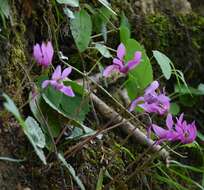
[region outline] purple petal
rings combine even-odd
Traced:
[[[54,54],[54,50],[51,42],[49,41],[48,40],[47,47],[47,51],[46,51],[49,61],[50,64],[52,61],[53,56]]]
[[[146,88],[145,93],[146,94],[148,94],[154,92],[159,86],[159,85],[158,81],[153,81],[150,85],[150,86]]]
[[[50,80],[45,80],[44,82],[43,80],[42,87],[42,88],[46,88],[50,83]]]
[[[169,131],[162,128],[154,124],[152,124],[152,126],[153,130],[158,137],[162,139],[165,138],[166,138],[166,137],[169,132]]]
[[[159,112],[158,109],[159,111],[159,106],[155,103],[149,104],[145,102],[145,103],[137,105],[144,110],[149,113],[158,113]]]
[[[144,101],[144,98],[143,97],[139,97],[134,100],[132,102],[130,106],[129,111],[132,112],[136,107],[139,102]]]
[[[51,64],[53,56],[54,51],[52,46],[51,42],[49,42],[46,44],[43,42],[41,46],[43,57],[42,64],[47,67],[48,66]]]
[[[141,60],[141,56],[142,56],[141,52],[137,51],[136,53],[135,51],[134,59],[129,61],[128,60],[127,66],[129,69],[130,70],[134,69],[140,62]]]
[[[61,78],[64,79],[69,76],[70,72],[71,74],[72,69],[73,68],[69,67],[65,69],[64,69],[62,73]]]
[[[175,125],[175,129],[177,133],[182,134],[184,133],[184,130],[183,125],[179,125],[177,122]]]
[[[113,63],[119,66],[119,67],[123,67],[124,66],[122,61],[116,58],[114,58],[113,61]]]
[[[170,98],[164,94],[162,93],[163,94],[159,94],[158,97],[157,97],[160,102],[165,103],[170,103]]]
[[[50,84],[57,90],[61,90],[59,89],[63,88],[64,85],[60,83],[55,80],[50,80]]]
[[[117,57],[121,60],[123,60],[123,58],[125,55],[126,51],[125,47],[123,43],[122,43],[118,46],[117,51]]]
[[[180,136],[181,135],[173,130],[169,130],[169,131],[166,136],[166,139],[169,141],[174,141],[179,140]]]
[[[57,80],[61,79],[61,67],[62,66],[58,65],[52,75],[52,80]]]
[[[41,49],[39,44],[37,42],[37,44],[33,46],[33,56],[37,63],[42,64],[42,57],[43,57]]]
[[[169,130],[172,130],[173,129],[173,125],[174,123],[172,117],[172,115],[170,114],[168,114],[166,120],[166,124]]]
[[[118,72],[119,70],[119,66],[115,65],[112,65],[108,66],[104,69],[103,74],[104,77],[108,77],[109,76],[114,72]]]
[[[76,96],[75,95],[71,87],[69,86],[64,86],[59,90],[62,92],[66,95],[72,97]]]
[[[183,121],[184,113],[182,113],[179,117],[179,119],[177,121],[178,124],[182,125]]]
[[[195,122],[193,122],[193,123],[189,125],[189,141],[192,142],[196,139],[197,133],[197,129],[195,125]]]

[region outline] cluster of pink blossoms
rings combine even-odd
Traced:
[[[179,118],[180,119],[176,118],[177,122],[175,124],[173,121],[172,116],[169,112],[166,119],[166,123],[167,129],[160,127],[153,123],[149,128],[149,129],[154,131],[158,138],[158,143],[165,141],[179,141],[184,144],[191,143],[196,139],[197,131],[194,120],[190,125],[183,119],[184,114],[181,114]],[[161,115],[168,113],[170,106],[170,97],[166,96],[164,91],[159,91],[159,81],[153,81],[146,89],[143,96],[138,97],[132,101],[130,106],[129,111],[134,111],[137,106],[141,108],[145,111],[149,113],[155,113]],[[106,77],[110,76],[113,72],[118,72],[126,74],[131,70],[135,68],[141,61],[142,54],[139,50],[135,52],[133,60],[128,61],[125,65],[124,58],[126,51],[125,46],[121,43],[117,49],[117,58],[113,58],[113,64],[105,68],[103,72],[103,76]]]
[[[159,142],[161,142],[165,140],[170,141],[179,141],[184,144],[191,143],[195,140],[197,133],[197,131],[194,120],[193,122],[189,124],[184,120],[183,119],[184,114],[181,114],[179,118],[176,118],[176,123],[173,122],[172,115],[170,114],[168,114],[166,119],[166,123],[167,129],[165,129],[154,124],[151,126],[156,135],[159,137]]]
[[[179,141],[184,144],[191,143],[196,139],[197,131],[194,120],[190,125],[183,119],[184,114],[181,114],[179,118],[176,118],[176,123],[173,122],[172,115],[168,114],[166,119],[166,123],[167,129],[160,127],[153,123],[150,127],[158,137],[158,143],[165,141]],[[129,111],[133,111],[137,106],[141,108],[145,111],[149,113],[155,113],[161,115],[168,113],[170,106],[170,97],[166,96],[164,91],[162,92],[158,91],[159,85],[158,81],[153,81],[146,89],[143,96],[140,96],[133,100],[130,106]],[[113,64],[105,68],[103,72],[103,76],[106,77],[110,76],[113,72],[118,72],[126,74],[140,64],[142,55],[141,51],[136,51],[133,59],[125,63],[124,58],[126,51],[125,46],[121,43],[117,49],[117,58],[113,58]],[[58,65],[52,75],[51,80],[45,80],[42,84],[42,88],[45,88],[49,85],[68,96],[75,96],[74,92],[70,86],[64,86],[63,81],[68,77],[72,70],[71,67],[67,68],[62,71],[61,67],[62,66]],[[33,54],[34,58],[38,64],[44,67],[48,67],[52,62],[54,51],[51,42],[45,43],[43,42],[41,45],[37,44],[33,47]]]
[[[132,111],[134,110],[136,106],[140,107],[144,110],[149,113],[156,113],[162,115],[166,113],[169,110],[170,106],[170,98],[164,94],[166,93],[164,92],[156,92],[157,88],[158,90],[159,85],[158,81],[153,81],[148,88],[146,88],[144,95],[145,96],[141,96],[132,101],[131,105],[129,110]]]
[[[52,75],[51,80],[47,80],[43,81],[42,86],[42,88],[46,88],[49,85],[53,86],[52,87],[68,96],[72,97],[76,96],[75,95],[71,87],[70,86],[66,86],[63,84],[63,80],[65,80],[70,74],[72,70],[71,66],[67,68],[62,71],[61,67],[62,66],[58,65]],[[37,43],[33,48],[33,56],[37,63],[42,66],[46,68],[50,65],[51,65],[54,53],[53,47],[51,42],[49,41],[46,43],[43,42],[41,45]]]
[[[119,72],[125,74],[129,73],[127,72],[133,69],[140,63],[142,54],[141,53],[140,51],[136,51],[134,57],[134,59],[127,62],[127,64],[125,64],[124,57],[126,53],[126,51],[125,47],[122,42],[118,47],[117,50],[117,58],[114,58],[113,60],[113,64],[109,66],[106,67],[103,72],[103,76],[106,77],[110,76],[113,72]]]

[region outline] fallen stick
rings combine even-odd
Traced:
[[[89,92],[90,93],[90,97],[95,105],[97,110],[107,119],[109,120],[113,120],[113,124],[121,123],[120,127],[121,127],[124,132],[128,134],[131,134],[134,139],[135,140],[141,144],[148,146],[152,151],[157,152],[158,152],[161,157],[168,163],[170,156],[168,151],[160,146],[161,145],[155,145],[155,141],[152,140],[148,138],[147,137],[141,130],[136,127],[130,122],[128,121],[124,118],[118,113],[110,107],[103,101],[94,94],[95,93]],[[90,77],[90,78],[96,82],[99,82],[100,76],[102,74],[97,74]],[[120,94],[124,96],[123,97],[125,101],[125,103],[128,103],[130,101],[125,91],[124,91]],[[78,83],[81,84],[83,83],[83,79],[81,79],[77,80]],[[92,82],[90,80],[89,86]]]
[[[155,152],[158,152],[161,157],[167,161],[168,161],[169,157],[169,155],[168,151],[167,151],[159,145],[154,145],[155,143],[154,141],[148,138],[147,137],[144,133],[137,128],[131,123],[124,118],[111,108],[99,98],[94,94],[92,93],[91,92],[90,96],[94,103],[96,107],[96,108],[105,118],[110,120],[113,119],[113,124],[121,123],[120,127],[121,127],[122,130],[128,134],[132,134],[132,136],[135,140],[141,144],[146,145],[149,147],[151,147],[151,150]]]

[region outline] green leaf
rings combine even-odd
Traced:
[[[193,142],[188,144],[184,144],[179,147],[184,148],[190,148],[193,149],[191,148],[201,150],[201,148],[199,144],[195,141]]]
[[[128,28],[125,26],[121,26],[120,29],[120,41],[125,44],[127,41],[128,40],[129,40],[131,36],[129,28]]]
[[[129,149],[117,143],[115,143],[115,146],[120,149],[120,150],[124,152],[133,160],[135,160],[135,157]]]
[[[73,11],[66,7],[64,8],[63,9],[63,10],[65,14],[68,18],[73,19],[75,18]]]
[[[186,89],[186,85],[181,85],[181,84],[179,85],[175,85],[174,90],[175,92],[180,94],[183,95],[191,95],[189,94],[194,95],[198,95],[198,96],[200,95],[204,95],[204,91],[203,93],[201,88],[201,91],[198,86],[198,89],[195,88],[190,86],[187,88]]]
[[[171,160],[170,162],[170,166],[174,167],[172,166],[177,167],[184,168],[192,171],[200,173],[204,173],[204,168],[200,167],[199,168],[187,165],[181,163],[174,160]]]
[[[41,148],[44,148],[45,146],[45,137],[41,129],[38,124],[35,120],[35,119],[29,116],[29,118],[28,116],[25,122],[26,126],[25,130],[27,134],[31,137],[32,140],[35,145]]]
[[[183,72],[179,70],[174,71],[177,72],[175,74],[179,81],[176,81],[178,82],[178,86],[181,88],[181,86],[180,82],[179,82],[181,80],[183,84],[184,84],[186,88],[189,92],[189,94],[191,94],[190,90],[185,80],[185,78]]]
[[[154,52],[153,50],[153,55],[157,61],[157,62],[159,65],[162,71],[162,72],[167,80],[169,80],[171,76],[172,69],[171,68],[171,64],[170,66],[171,61],[167,56],[160,52],[156,50]]]
[[[90,136],[95,135],[97,131],[94,131],[94,130],[90,128],[85,126],[86,125],[80,124],[82,125],[75,127],[77,126],[74,126],[71,132],[71,135],[66,138],[66,139],[70,140],[68,139],[77,139],[84,138]],[[102,138],[102,134],[100,134],[96,136],[98,137],[96,138],[100,139]]]
[[[185,106],[190,107],[194,106],[199,100],[198,96],[204,95],[203,92],[198,89],[192,87],[188,87],[187,89],[186,85],[182,84],[178,85],[175,85],[174,91],[177,93],[178,93],[179,97],[179,102]]]
[[[170,113],[174,115],[176,115],[180,112],[180,108],[178,104],[174,102],[175,103],[171,103],[170,109]]]
[[[59,134],[61,130],[61,125],[62,127],[60,120],[58,119],[58,115],[56,115],[56,112],[48,106],[39,94],[34,97],[30,94],[30,100],[29,102],[30,108],[33,114],[40,124],[46,134],[49,135],[48,128],[47,130],[47,125],[49,125],[51,132],[53,136],[53,137],[57,137]],[[46,122],[45,120],[46,117]]]
[[[204,84],[202,82],[200,85],[199,83],[198,90],[203,93],[204,96]]]
[[[173,180],[170,178],[163,177],[158,175],[154,176],[156,177],[156,179],[167,184],[169,186],[167,187],[172,187],[177,189],[180,190],[190,190],[186,188],[181,185],[177,182]]]
[[[111,7],[110,3],[106,0],[100,0],[98,1],[102,4],[109,10],[114,14],[117,15],[111,8]]]
[[[34,149],[36,153],[43,163],[46,165],[46,159],[44,153],[42,149],[43,148],[45,147],[45,137],[41,129],[36,121],[32,117],[28,117],[25,121],[25,125],[24,132],[28,138]]]
[[[103,188],[103,183],[104,169],[102,168],[101,167],[100,171],[97,183],[96,188],[96,190],[102,190]]]
[[[62,163],[68,170],[69,172],[72,176],[75,181],[80,188],[81,190],[85,190],[85,188],[82,182],[78,176],[77,176],[75,171],[73,167],[69,164],[67,162],[63,156],[62,154],[58,153],[58,157],[59,159]]]
[[[96,49],[100,52],[103,57],[107,58],[111,58],[112,56],[106,46],[99,43],[96,43],[95,46]]]
[[[200,133],[202,132],[197,131],[197,137],[202,141],[204,141],[204,134]]]
[[[10,9],[9,5],[8,0],[0,0],[0,14],[2,12],[5,17],[8,18],[10,14]]]
[[[74,14],[75,18],[76,19],[71,19],[71,21],[70,26],[72,35],[75,41],[76,45],[80,52],[82,52],[88,47],[90,40],[92,29],[92,23],[91,18],[88,13],[84,10],[82,9],[81,11]]]
[[[70,5],[68,6],[75,7],[79,7],[79,0],[56,0],[58,3],[63,4]]]
[[[123,27],[125,27],[129,29],[130,32],[130,25],[128,21],[128,19],[125,15],[124,12],[122,12],[120,24],[120,28]]]
[[[45,139],[44,135],[41,130],[41,129],[36,121],[31,117],[28,117],[25,122],[19,113],[18,109],[9,96],[4,93],[3,96],[6,100],[5,104],[4,102],[4,107],[15,116],[27,137],[34,148],[35,151],[38,156],[44,164],[46,164],[46,160],[42,148],[44,148],[45,144]]]
[[[172,172],[179,176],[184,180],[187,182],[189,183],[187,184],[192,184],[196,185],[199,189],[204,190],[204,187],[203,187],[195,181],[193,180],[189,177],[181,174],[181,172],[177,172],[176,170],[170,169]]]
[[[6,94],[4,92],[2,96],[6,99],[4,100],[6,100],[3,105],[4,105],[5,109],[7,109],[7,111],[11,112],[16,118],[20,123],[22,120],[23,120],[18,109],[11,98]]]
[[[153,81],[153,73],[151,64],[147,55],[146,54],[145,50],[137,41],[133,39],[129,39],[125,44],[127,55],[126,53],[125,60],[127,61],[132,59],[134,55],[135,51],[141,51],[142,53],[142,59],[140,64],[134,69],[128,73],[128,80],[126,84],[127,91],[130,98],[133,99],[143,90]]]
[[[75,93],[75,97],[70,97],[56,90],[50,86],[47,87],[42,95],[42,96],[46,103],[59,113],[63,115],[65,117],[76,120],[82,123],[85,118],[86,115],[89,111],[89,105],[88,100],[86,95],[83,96],[83,95],[76,92],[76,87],[77,85],[78,90],[80,90],[81,86],[76,83],[73,82],[71,83],[76,85],[71,85]]]

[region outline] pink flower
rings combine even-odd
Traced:
[[[55,89],[63,93],[68,96],[74,97],[75,95],[71,87],[70,86],[66,86],[63,84],[63,80],[67,78],[70,73],[71,73],[72,69],[73,68],[69,67],[63,70],[63,72],[61,71],[61,67],[62,66],[58,65],[54,72],[53,72],[51,80],[47,80],[43,81],[42,86],[42,88],[46,88],[49,85],[53,86]]]
[[[125,65],[124,58],[126,51],[125,47],[122,42],[118,47],[117,50],[117,58],[114,58],[113,60],[113,64],[109,66],[106,67],[103,72],[103,76],[106,77],[110,76],[113,72],[117,72],[124,73],[124,74],[128,73],[128,71],[133,69],[140,63],[142,54],[141,53],[140,51],[136,51],[134,57],[134,59],[127,62]]]
[[[141,96],[132,101],[129,111],[133,111],[134,110],[136,106],[138,106],[146,111],[146,112],[151,113],[156,113],[162,115],[166,113],[169,110],[170,106],[170,101],[169,97],[166,96],[164,92],[162,93],[158,93],[157,94],[156,89],[158,89],[159,85],[158,81],[153,81],[150,85],[145,91],[144,96]]]
[[[177,122],[175,123],[173,122],[172,115],[170,114],[168,114],[166,121],[166,123],[167,129],[162,128],[154,124],[151,126],[154,132],[158,137],[159,138],[159,142],[161,142],[165,140],[168,141],[179,141],[184,144],[192,143],[195,139],[197,134],[197,130],[195,125],[195,121],[194,120],[191,124],[187,124],[187,122],[183,120],[183,114],[180,115],[179,120],[177,117]]]
[[[53,57],[54,52],[52,44],[49,40],[47,43],[44,43],[43,41],[42,45],[37,44],[33,46],[33,56],[37,63],[45,67],[47,67],[51,64]]]

